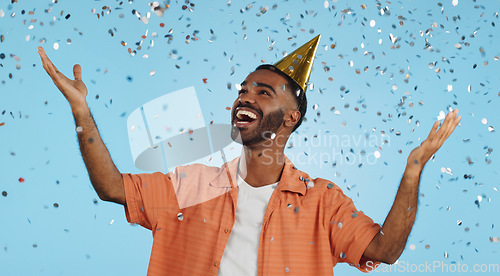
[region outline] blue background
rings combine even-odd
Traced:
[[[309,104],[305,122],[294,135],[309,142],[286,150],[287,155],[306,160],[315,153],[341,151],[341,155],[324,163],[313,160],[296,165],[312,176],[331,179],[352,198],[358,208],[382,224],[392,204],[409,152],[423,141],[440,112],[460,108],[461,123],[425,169],[421,177],[420,202],[416,222],[399,263],[421,264],[438,262],[444,265],[466,264],[471,271],[475,264],[499,264],[499,169],[497,157],[500,89],[499,66],[499,1],[442,1],[293,1],[194,1],[192,5],[172,0],[162,17],[151,12],[151,7],[144,1],[20,1],[16,3],[0,0],[0,54],[6,55],[0,61],[0,189],[6,196],[0,195],[0,275],[146,275],[152,242],[151,231],[127,224],[122,206],[100,201],[92,188],[78,148],[74,123],[69,106],[44,71],[37,53],[37,46],[43,46],[59,70],[72,77],[72,64],[81,63],[84,81],[89,89],[88,102],[111,156],[120,171],[137,173],[129,149],[126,125],[127,115],[141,105],[166,93],[195,85],[206,122],[230,123],[230,111],[226,110],[236,98],[235,85],[264,60],[271,64],[318,34],[322,36],[310,82],[314,84],[307,93]],[[315,137],[348,136],[349,145],[312,146]],[[333,271],[338,275],[360,275],[356,269],[340,263]],[[365,159],[376,151],[381,154],[375,163]],[[376,146],[367,142],[366,137],[379,137]],[[399,271],[408,271],[406,264]]]

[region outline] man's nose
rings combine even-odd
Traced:
[[[242,103],[255,103],[255,101],[253,97],[250,92],[246,92],[248,93],[241,93],[239,96],[239,102]]]

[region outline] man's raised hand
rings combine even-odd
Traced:
[[[43,65],[43,67],[51,78],[56,86],[62,93],[68,101],[72,109],[74,110],[84,106],[86,106],[86,97],[88,93],[87,89],[85,85],[82,80],[82,74],[80,65],[76,64],[73,68],[74,80],[69,79],[62,73],[56,67],[47,56],[43,48],[38,46],[38,52],[41,58]]]
[[[427,138],[422,142],[420,146],[414,149],[410,154],[407,160],[407,165],[412,167],[416,167],[422,169],[425,165],[425,164],[432,156],[439,149],[454,130],[460,121],[462,116],[457,116],[458,112],[458,109],[456,109],[448,113],[445,119],[440,127],[439,126],[440,121],[439,120],[435,122]]]

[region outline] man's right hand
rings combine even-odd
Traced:
[[[43,63],[43,67],[52,79],[54,83],[68,101],[71,107],[77,128],[76,129],[81,153],[87,169],[89,176],[91,182],[98,195],[101,200],[114,202],[119,204],[126,205],[126,200],[124,184],[121,174],[116,167],[112,160],[108,150],[102,140],[92,115],[86,101],[86,97],[88,93],[87,89],[81,78],[81,68],[78,64],[73,67],[74,80],[69,79],[56,68],[47,56],[43,48],[39,46],[38,51]]]
[[[73,110],[77,109],[81,107],[86,106],[86,97],[88,93],[87,89],[82,79],[82,75],[81,66],[77,63],[73,68],[74,80],[69,79],[62,73],[61,73],[48,57],[42,47],[38,47],[38,52],[41,58],[43,65],[43,67],[51,78],[56,86],[62,93],[68,101],[70,105]]]

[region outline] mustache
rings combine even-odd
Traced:
[[[262,111],[259,109],[257,109],[251,105],[250,104],[240,103],[233,109],[233,118],[235,118],[236,114],[236,109],[240,107],[244,107],[252,110],[256,112],[259,116],[261,119],[263,116]]]

